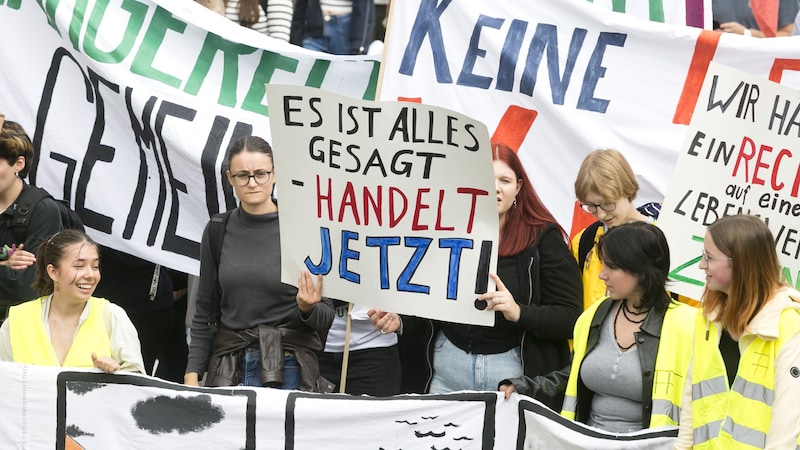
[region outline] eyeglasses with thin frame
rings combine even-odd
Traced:
[[[616,202],[609,202],[605,203],[597,204],[585,203],[581,203],[580,205],[583,211],[590,214],[594,214],[597,213],[597,209],[599,208],[606,212],[611,212],[615,210],[616,206]]]
[[[255,180],[256,184],[261,185],[265,184],[269,181],[271,177],[272,171],[257,171],[253,174],[245,173],[239,173],[230,175],[237,186],[243,187],[248,185],[251,178]]]
[[[705,250],[703,250],[702,253],[702,259],[706,264],[710,264],[714,262],[715,261],[721,261],[725,260],[730,261],[734,258],[728,257],[712,257],[707,254]]]

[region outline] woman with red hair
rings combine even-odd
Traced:
[[[566,244],[567,236],[535,192],[516,153],[504,144],[493,144],[492,152],[499,221],[499,240],[497,273],[490,274],[498,289],[478,297],[496,316],[493,328],[445,322],[422,321],[430,337],[423,340],[427,344],[427,364],[419,364],[428,370],[425,386],[410,391],[437,393],[465,390],[496,390],[500,380],[524,375],[534,376],[560,369],[569,364],[570,352],[568,344],[576,320],[582,310],[582,290],[579,269]],[[419,322],[378,310],[370,310],[370,318],[375,326],[384,332],[402,331],[401,342],[406,335],[413,334],[418,338]],[[415,371],[407,365],[402,368],[404,376]]]

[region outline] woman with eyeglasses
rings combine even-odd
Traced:
[[[706,229],[700,267],[707,274],[701,313],[697,315],[691,371],[685,386],[678,445],[674,448],[743,448],[800,449],[800,292],[786,285],[782,279],[783,268],[778,258],[772,233],[761,219],[747,214],[721,218]],[[740,356],[732,362],[719,351],[718,343],[724,330],[737,342]]]
[[[633,203],[640,188],[630,164],[619,151],[611,149],[600,149],[592,152],[583,160],[575,181],[575,194],[584,212],[592,215],[598,220],[575,235],[572,239],[570,247],[582,273],[584,310],[596,301],[606,296],[606,285],[599,275],[602,265],[597,255],[597,241],[610,229],[626,223],[637,222],[654,223],[660,210],[660,203],[649,203],[637,209]]]
[[[281,262],[278,205],[272,195],[276,176],[271,147],[263,138],[248,135],[234,142],[229,150],[227,178],[240,202],[238,208],[211,219],[202,236],[200,275],[196,309],[192,324],[189,358],[184,381],[186,385],[198,385],[200,377],[207,372],[204,386],[263,386],[319,392],[330,392],[332,385],[320,376],[316,352],[323,350],[320,337],[331,325],[334,313],[330,300],[321,298],[322,283],[320,276],[315,284],[307,270],[301,274],[297,288],[281,282]]]

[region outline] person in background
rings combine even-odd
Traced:
[[[196,2],[209,9],[220,15],[225,16],[225,4],[224,0],[195,0]]]
[[[707,228],[703,245],[703,254],[699,267],[707,274],[701,313],[697,317],[690,378],[686,381],[677,448],[747,448],[800,449],[800,327],[800,292],[786,285],[781,278],[783,268],[778,258],[774,237],[765,223],[757,217],[748,215],[735,215],[721,218]],[[726,330],[738,344],[740,357],[732,363],[724,358],[718,347],[722,329]]]
[[[108,247],[101,247],[103,275],[97,286],[96,292],[98,296],[109,299],[124,309],[137,330],[147,374],[175,382],[182,382],[187,362],[188,352],[184,323],[185,306],[175,300],[175,296],[180,289],[175,287],[172,276],[179,277],[179,274],[171,272],[162,266]],[[157,359],[157,370],[153,370]]]
[[[106,300],[92,296],[100,278],[98,247],[88,236],[76,230],[69,229],[56,233],[40,245],[36,265],[36,280],[34,286],[41,297],[10,308],[8,320],[0,327],[0,360],[39,365],[84,368],[94,367],[109,373],[123,371],[144,373],[144,366],[136,330],[122,308]]]
[[[354,304],[350,313],[351,327],[349,339],[348,365],[344,393],[385,397],[400,394],[401,370],[397,346],[398,336],[394,333],[380,333],[370,322],[366,308]],[[321,374],[326,379],[334,383],[336,392],[340,392],[341,374],[344,357],[345,342],[347,338],[346,328],[349,303],[333,299],[336,314],[327,335],[324,352],[319,356]]]
[[[531,396],[556,409],[563,392],[562,416],[611,432],[625,433],[653,427],[677,425],[683,398],[683,383],[689,369],[695,308],[671,299],[666,290],[670,260],[670,254],[666,238],[659,228],[637,221],[611,228],[599,241],[597,253],[603,264],[599,275],[607,285],[608,295],[591,305],[580,317],[575,325],[573,359],[570,368],[543,377],[514,379],[501,382],[500,389],[508,396],[515,391]]]
[[[375,20],[375,5],[374,0],[297,0],[292,25],[290,43],[301,46],[307,49],[338,55],[360,55],[366,53],[372,40]]]
[[[21,242],[16,239],[13,224],[14,212],[22,192],[31,188],[23,179],[28,175],[34,159],[34,148],[26,132],[18,123],[8,120],[4,120],[5,116],[0,113],[0,212],[0,299],[0,322],[6,318],[9,307],[37,297],[36,291],[31,287],[35,278],[35,265],[37,249],[43,240],[62,229],[60,212],[54,200],[45,198],[38,202],[32,211],[27,212],[30,217],[25,238]]]
[[[716,31],[738,34],[760,38],[769,37],[760,29],[749,0],[712,0],[713,19]],[[793,35],[794,21],[800,7],[798,0],[776,0],[778,4],[778,17],[776,37]]]
[[[592,152],[585,157],[580,167],[574,184],[576,196],[584,212],[592,214],[598,221],[579,232],[571,239],[571,250],[582,271],[584,310],[589,308],[594,302],[605,297],[606,289],[604,281],[599,275],[603,265],[597,257],[597,243],[606,232],[614,227],[627,223],[640,222],[654,224],[660,210],[660,205],[656,203],[647,204],[638,209],[632,204],[640,188],[630,164],[619,151],[611,149],[600,149]]]
[[[582,309],[581,288],[578,268],[566,245],[566,235],[536,194],[517,154],[505,144],[495,143],[492,148],[499,226],[497,274],[490,274],[498,289],[478,296],[479,302],[485,302],[487,311],[495,314],[495,325],[491,327],[427,321],[431,326],[422,328],[435,333],[425,339],[428,349],[418,351],[409,365],[424,373],[429,372],[426,391],[440,393],[462,390],[495,391],[499,382],[506,378],[542,375],[562,368],[569,363],[570,355],[568,341],[572,336],[572,329]],[[397,314],[371,309],[369,314],[374,326],[384,332],[396,332],[403,326],[403,334],[410,333],[412,328],[406,328]],[[403,322],[416,322],[410,318],[403,318]]]
[[[211,220],[204,231],[201,246],[200,281],[192,324],[189,357],[184,380],[187,385],[198,385],[202,375],[207,372],[205,386],[261,386],[319,392],[331,392],[333,385],[320,376],[317,354],[323,348],[320,336],[325,334],[333,321],[334,312],[330,299],[322,299],[322,277],[318,275],[316,286],[308,270],[301,273],[297,287],[281,283],[281,255],[278,204],[272,196],[276,176],[271,145],[258,136],[247,136],[236,140],[229,149],[227,178],[240,202],[237,208]],[[223,227],[223,239],[219,249],[211,244],[212,228],[215,223]],[[227,217],[222,224],[214,221],[218,217]]]
[[[292,0],[225,0],[224,15],[229,19],[245,27],[249,28],[276,39],[288,42],[291,34],[292,22],[294,5]]]

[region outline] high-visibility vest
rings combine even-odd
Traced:
[[[772,419],[772,406],[774,401],[775,361],[783,345],[800,332],[800,309],[784,309],[779,318],[779,338],[775,340],[754,339],[741,354],[738,371],[729,391],[724,363],[718,349],[718,330],[705,319],[696,328],[696,339],[694,348],[692,384],[692,412],[694,449],[761,449],[765,447]],[[800,430],[798,430],[797,444],[800,449]],[[708,329],[709,340],[702,339],[705,334]]]
[[[719,448],[719,431],[725,415],[725,410],[728,391],[728,381],[725,363],[719,350],[720,330],[706,319],[701,309],[699,310],[695,322],[695,327],[692,363],[692,413],[694,449],[702,450]]]
[[[740,359],[739,368],[728,398],[728,412],[720,431],[721,448],[764,448],[770,428],[772,416],[772,405],[774,401],[775,361],[780,350],[785,342],[800,332],[800,311],[793,309],[786,309],[780,314],[779,331],[779,338],[775,340],[754,339],[743,352]]]
[[[13,356],[15,362],[49,366],[60,366],[53,346],[42,323],[42,306],[46,297],[42,297],[10,308],[8,318],[9,322],[11,347]],[[71,347],[63,363],[63,367],[77,367],[90,368],[94,366],[91,357],[92,351],[99,356],[111,356],[110,341],[105,322],[104,311],[108,300],[91,297],[89,301],[91,305],[88,318],[80,325]]]
[[[650,427],[677,425],[680,417],[680,410],[684,386],[691,359],[692,333],[691,325],[696,315],[696,309],[682,303],[672,302],[665,313],[656,358],[652,392],[652,406],[650,420]],[[576,417],[579,373],[582,360],[585,356],[589,330],[593,317],[604,300],[594,303],[581,317],[576,324],[574,334],[574,354],[561,415],[573,421]]]

